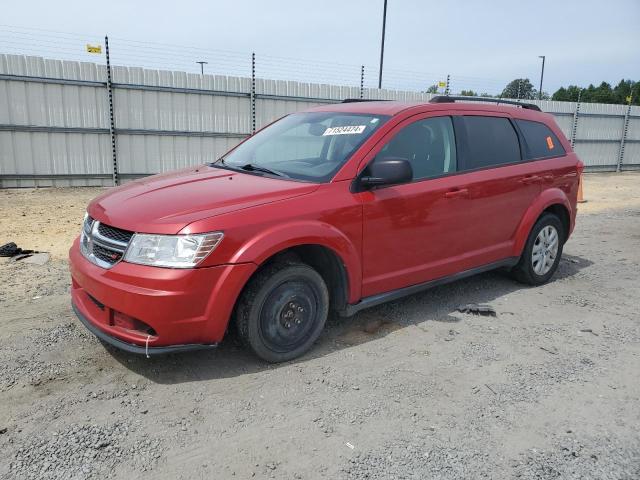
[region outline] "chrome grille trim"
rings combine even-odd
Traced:
[[[126,245],[130,241],[133,236],[134,232],[128,231],[113,227],[103,223],[100,223],[97,232],[104,238],[106,238],[114,242],[119,243]]]
[[[84,257],[92,263],[104,269],[109,269],[118,263],[123,259],[129,243],[107,237],[100,233],[99,229],[102,224],[98,221],[87,216],[87,221],[83,224],[80,241],[80,249]],[[133,232],[123,231],[114,227],[109,227],[109,231],[122,232],[121,236],[130,235],[130,239],[133,235]]]
[[[114,249],[118,248],[123,250],[122,251],[126,250],[129,242],[124,242],[109,238],[102,235],[99,230],[100,222],[94,222],[98,224],[98,226],[92,229],[93,238],[96,243],[100,243],[103,247],[108,248],[113,247]]]

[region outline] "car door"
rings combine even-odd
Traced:
[[[542,179],[536,163],[522,161],[524,149],[517,129],[512,120],[503,114],[488,112],[467,112],[454,118],[460,146],[459,158],[460,184],[467,193],[467,205],[462,220],[469,226],[461,246],[465,253],[465,267],[472,268],[493,263],[504,259],[511,255],[515,232],[526,210],[540,192]]]
[[[363,205],[363,242],[362,247],[363,271],[362,296],[368,296],[420,283],[454,273],[450,261],[459,250],[458,246],[464,226],[461,221],[465,200],[458,190],[457,161],[457,151],[452,118],[448,116],[437,116],[422,114],[410,118],[392,129],[378,145],[364,159],[365,164],[383,158],[398,157],[410,160],[414,173],[413,181],[405,184],[381,187],[362,192],[356,193]]]

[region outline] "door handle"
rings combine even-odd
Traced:
[[[468,196],[468,189],[464,188],[460,189],[458,189],[449,191],[444,194],[445,198],[451,198],[464,197]]]
[[[525,184],[532,184],[537,183],[541,181],[541,177],[536,175],[532,175],[530,176],[526,176],[520,180],[520,183]]]

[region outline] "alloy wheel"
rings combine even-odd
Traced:
[[[542,276],[546,274],[550,271],[554,264],[557,256],[559,244],[559,237],[558,232],[555,227],[551,225],[547,225],[541,229],[537,236],[533,246],[531,259],[533,270],[536,274]]]

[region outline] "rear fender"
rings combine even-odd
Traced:
[[[341,261],[346,272],[348,283],[347,297],[350,304],[360,300],[362,271],[358,251],[351,241],[345,235],[332,225],[326,223],[309,221],[296,221],[271,227],[254,236],[247,242],[241,246],[230,260],[230,263],[253,263],[260,265],[276,254],[292,247],[304,245],[320,245],[334,252]]]
[[[514,236],[513,249],[512,256],[517,257],[521,255],[530,232],[536,222],[544,210],[555,204],[563,205],[569,213],[570,225],[568,235],[572,229],[575,217],[574,213],[568,198],[564,191],[558,188],[551,188],[544,191],[538,196],[525,213],[518,227]]]

